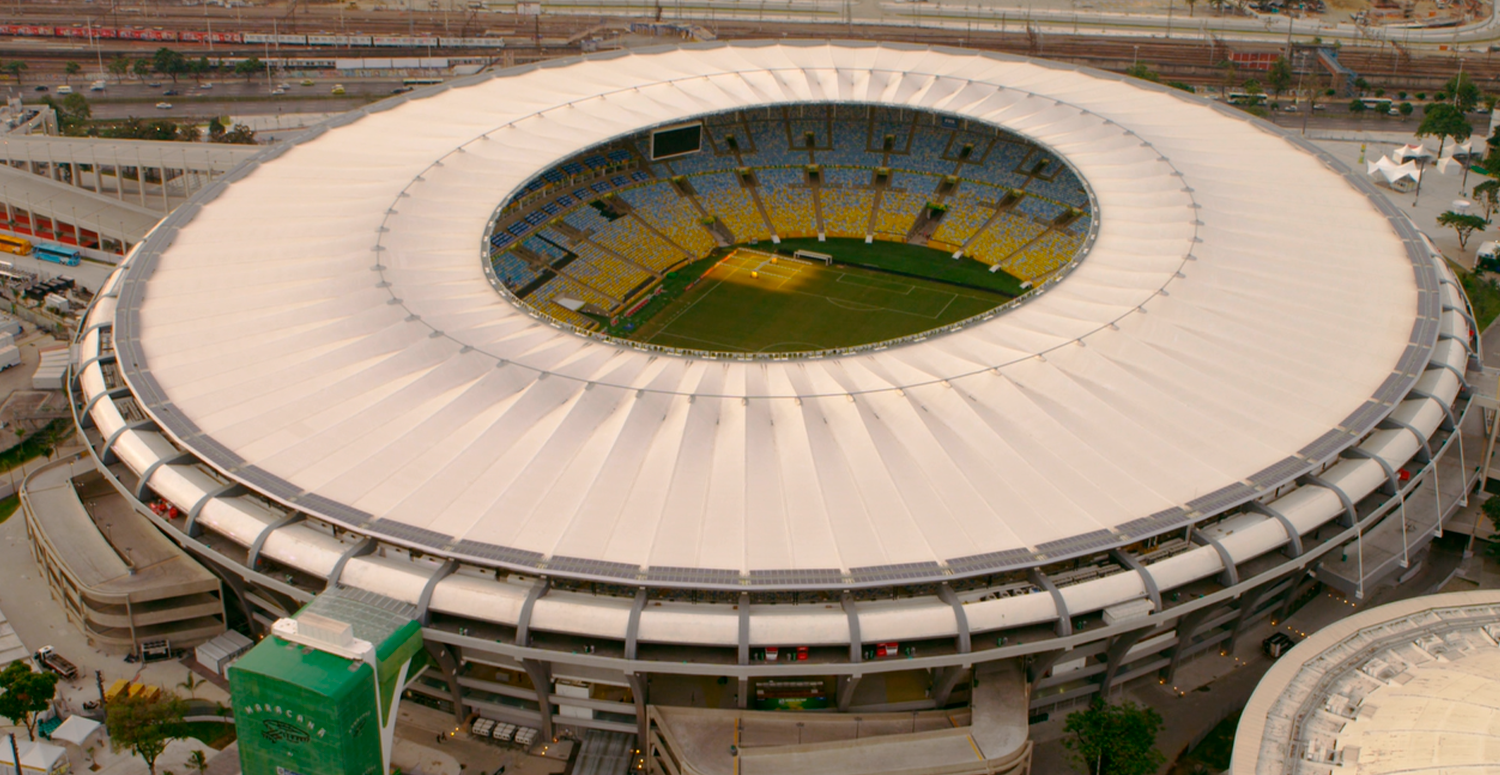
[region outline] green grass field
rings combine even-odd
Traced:
[[[993,291],[1013,297],[1024,293],[1019,279],[1003,271],[989,272],[989,265],[969,258],[953,259],[950,253],[929,247],[898,242],[878,241],[868,244],[857,238],[829,238],[823,243],[811,238],[784,239],[777,247],[763,242],[759,247],[769,250],[774,247],[779,252],[789,255],[800,249],[832,255],[837,263],[860,265],[899,274],[938,280],[973,288]]]
[[[1003,304],[1009,297],[1000,293],[851,266],[829,266],[782,257],[773,265],[767,255],[739,251],[709,270],[698,284],[650,315],[629,337],[633,340],[676,347],[734,352],[790,352],[852,346],[897,338],[925,331],[976,315]]]

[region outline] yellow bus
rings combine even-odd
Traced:
[[[27,255],[32,252],[33,246],[29,240],[23,238],[7,235],[0,235],[0,251],[8,252],[19,255]]]

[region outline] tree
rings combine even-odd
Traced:
[[[1459,240],[1461,249],[1466,249],[1466,242],[1475,230],[1483,230],[1490,222],[1484,218],[1477,215],[1447,211],[1437,216],[1437,224],[1454,228]]]
[[[25,727],[31,740],[35,741],[36,723],[35,714],[48,710],[55,695],[58,676],[50,672],[34,672],[24,660],[9,663],[0,675],[0,715]]]
[[[1453,105],[1462,113],[1469,113],[1474,111],[1479,104],[1483,96],[1478,86],[1474,84],[1468,73],[1461,71],[1446,83],[1443,88],[1445,95],[1449,96]]]
[[[206,771],[208,764],[207,758],[202,750],[195,749],[189,755],[187,761],[188,765],[193,767],[201,775]]]
[[[1481,511],[1490,521],[1496,532],[1500,534],[1500,496],[1487,498],[1481,505]],[[1500,535],[1491,537],[1487,551],[1488,556],[1500,560]],[[1480,270],[1476,266],[1476,273]]]
[[[256,57],[252,56],[249,58],[241,61],[234,66],[234,73],[238,75],[242,75],[246,78],[247,84],[257,74],[265,70],[265,66],[263,62]]]
[[[1402,117],[1410,117],[1415,110],[1410,102],[1401,102],[1398,107],[1398,111]]]
[[[128,59],[122,55],[118,55],[110,60],[107,66],[108,71],[116,77],[116,82],[121,83],[124,77],[129,71],[130,67],[130,63]]]
[[[1261,95],[1265,94],[1260,82],[1256,79],[1252,78],[1246,80],[1242,85],[1242,89],[1252,97],[1252,101],[1256,104],[1261,103]]]
[[[1185,0],[1190,12],[1190,17],[1194,16],[1194,8],[1197,0]]]
[[[1145,63],[1136,63],[1126,69],[1125,73],[1130,76],[1144,80],[1155,82],[1160,82],[1160,75],[1154,71]]]
[[[1363,101],[1357,98],[1350,101],[1348,108],[1349,112],[1356,115],[1361,114],[1367,110],[1367,107]]]
[[[1358,91],[1359,95],[1363,96],[1369,87],[1368,81],[1362,77],[1357,77],[1353,84]]]
[[[23,61],[9,61],[4,63],[4,71],[13,77],[19,86],[22,82],[22,73],[29,69],[29,65]]]
[[[1423,119],[1415,134],[1420,138],[1435,136],[1440,138],[1439,158],[1448,138],[1460,143],[1471,135],[1472,127],[1463,113],[1456,107],[1447,103],[1434,103],[1429,106]]]
[[[1223,79],[1221,82],[1221,97],[1227,97],[1227,89],[1235,85],[1238,82],[1236,69],[1234,63],[1230,60],[1226,60],[1217,66],[1223,71]]]
[[[1065,723],[1065,732],[1073,736],[1063,740],[1071,761],[1090,775],[1148,775],[1157,771],[1165,761],[1164,755],[1155,748],[1156,736],[1163,724],[1162,717],[1153,708],[1138,706],[1128,700],[1117,706],[1096,697],[1087,709],[1069,714]]]
[[[214,141],[230,144],[241,144],[252,145],[257,143],[255,133],[248,125],[242,124],[235,124],[229,131],[221,133]]]
[[[1488,220],[1500,206],[1500,180],[1491,179],[1477,185],[1472,189],[1472,196],[1482,209],[1484,213],[1484,218]]]
[[[200,687],[207,679],[198,679],[190,669],[186,675],[185,681],[178,683],[177,686],[189,692],[190,697],[196,698],[196,689]]]
[[[169,76],[175,84],[179,75],[187,72],[187,62],[183,55],[175,50],[165,47],[160,47],[152,57],[152,68],[156,73]]]
[[[1277,57],[1269,67],[1266,77],[1266,83],[1273,95],[1279,100],[1280,96],[1291,86],[1293,79],[1293,73],[1289,63],[1284,57]]]
[[[184,721],[187,705],[172,692],[164,692],[158,696],[147,699],[141,693],[134,696],[121,695],[109,701],[106,710],[106,726],[114,752],[128,750],[142,758],[151,774],[155,775],[155,762],[171,740],[185,737],[187,733]]]
[[[132,73],[136,76],[138,80],[143,80],[151,75],[152,69],[152,61],[147,59],[136,59],[131,66]]]
[[[60,129],[66,134],[81,134],[80,129],[91,119],[91,106],[82,94],[74,93],[65,96],[60,100],[55,100],[50,96],[42,98],[43,103],[53,108],[57,115]]]
[[[70,61],[65,63],[65,83],[68,83],[71,76],[76,75],[82,70],[81,65],[76,62]]]
[[[206,57],[201,57],[195,60],[187,60],[185,64],[185,69],[196,81],[201,82],[202,77],[208,73],[211,67],[209,62]]]

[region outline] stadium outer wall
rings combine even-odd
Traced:
[[[1306,486],[1334,492],[1343,506],[1312,530],[1291,530],[1272,550],[1239,557],[1202,530],[1181,536],[1181,553],[1214,561],[1212,571],[1173,585],[1159,584],[1148,565],[1132,554],[1112,549],[1095,578],[1072,585],[1094,591],[1128,576],[1144,584],[1154,612],[1106,625],[1100,608],[1068,605],[1070,596],[1040,569],[1030,569],[1030,582],[1052,606],[1050,617],[1011,628],[970,631],[960,596],[984,589],[894,587],[829,595],[818,603],[848,618],[844,643],[823,643],[804,661],[772,664],[752,662],[752,620],[779,604],[743,593],[738,596],[739,642],[735,647],[643,643],[637,636],[641,612],[656,595],[695,595],[694,590],[638,590],[628,601],[630,625],[624,638],[615,640],[534,628],[530,616],[543,596],[589,598],[568,579],[510,573],[506,583],[524,583],[529,591],[513,625],[428,610],[432,588],[460,569],[455,561],[428,558],[397,541],[355,535],[333,573],[317,578],[264,553],[271,535],[294,521],[271,524],[250,538],[216,533],[196,520],[211,497],[255,497],[233,482],[193,503],[176,503],[188,519],[170,522],[149,509],[151,475],[158,466],[191,462],[190,452],[161,458],[139,471],[119,454],[123,444],[154,431],[150,424],[120,425],[109,414],[115,401],[140,400],[111,365],[115,359],[111,330],[124,276],[117,272],[86,315],[69,387],[76,422],[100,471],[142,515],[220,576],[254,629],[260,631],[339,580],[347,559],[374,555],[418,569],[428,580],[416,605],[431,656],[442,671],[438,681],[415,683],[410,690],[462,718],[474,712],[541,727],[550,736],[557,725],[638,733],[644,740],[648,705],[673,702],[672,686],[702,678],[724,678],[736,685],[737,705],[747,707],[754,685],[764,680],[810,677],[829,682],[838,711],[873,712],[888,708],[861,700],[860,683],[878,674],[920,674],[926,682],[925,698],[901,705],[903,711],[965,704],[975,664],[1009,659],[1024,665],[1032,713],[1065,706],[1137,678],[1171,679],[1183,661],[1216,648],[1229,648],[1251,623],[1283,616],[1316,582],[1311,573],[1334,552],[1384,524],[1402,503],[1416,549],[1426,544],[1473,486],[1475,473],[1463,462],[1460,430],[1469,420],[1469,390],[1459,375],[1477,363],[1478,345],[1467,300],[1431,245],[1372,186],[1305,142],[1303,148],[1339,170],[1384,211],[1407,242],[1418,275],[1428,277],[1442,309],[1423,362],[1411,369],[1415,381],[1427,380],[1391,407],[1408,404],[1417,418],[1393,422],[1416,438],[1418,450],[1410,460],[1381,461],[1390,481],[1354,497],[1326,484],[1331,468],[1375,459],[1357,451],[1337,456],[1278,495]],[[951,608],[956,627],[952,634],[900,640],[917,648],[907,659],[868,659],[860,617],[892,606]],[[127,260],[122,273],[146,251],[161,250],[169,232],[192,218],[191,204],[172,214]],[[562,696],[554,688],[558,680],[600,687],[628,687],[630,701]],[[1368,569],[1348,591],[1357,592],[1399,571],[1392,565]],[[1291,524],[1263,503],[1236,516],[1254,515]],[[1410,478],[1402,481],[1393,473],[1410,466]],[[273,147],[262,154],[267,160],[286,149]],[[1419,509],[1433,495],[1430,514]]]

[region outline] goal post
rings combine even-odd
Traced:
[[[833,262],[833,258],[831,255],[813,251],[799,249],[793,253],[793,257],[799,259],[809,261],[818,261],[823,263],[828,266],[832,266]]]

